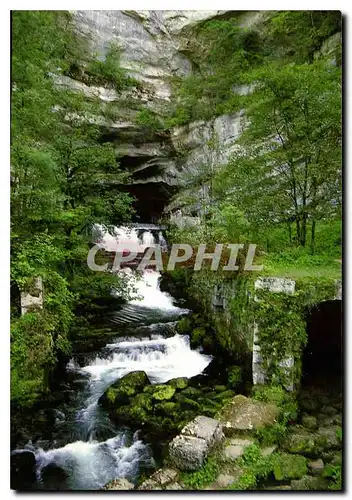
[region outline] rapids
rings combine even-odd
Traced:
[[[136,481],[141,469],[155,466],[150,445],[141,439],[137,429],[117,428],[109,419],[104,409],[98,405],[98,399],[111,384],[128,373],[137,370],[144,370],[152,383],[162,383],[176,377],[191,377],[201,373],[211,361],[211,357],[190,348],[188,336],[177,335],[175,331],[175,319],[189,311],[175,306],[171,296],[160,291],[158,284],[160,273],[152,270],[146,270],[141,278],[137,279],[135,285],[138,297],[127,304],[119,311],[115,313],[112,319],[116,329],[116,336],[100,351],[71,359],[66,368],[75,378],[75,392],[70,408],[58,408],[54,428],[57,439],[45,447],[35,440],[29,441],[25,447],[12,452],[32,451],[35,455],[37,480],[32,489],[96,490],[102,488],[109,480],[126,477],[131,481]],[[123,227],[116,232],[122,240],[130,240],[131,244],[146,245],[155,244],[155,239],[150,231],[140,236],[135,229],[127,235]]]

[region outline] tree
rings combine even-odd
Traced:
[[[258,229],[276,224],[295,223],[297,244],[305,247],[307,240],[307,224],[311,222],[311,242],[313,247],[316,223],[323,218],[328,218],[338,211],[341,203],[341,86],[340,69],[324,62],[300,65],[292,64],[284,66],[270,65],[253,72],[248,80],[255,85],[255,89],[248,99],[247,115],[248,121],[236,152],[227,166],[217,177],[218,194],[226,189],[225,197],[246,213],[249,220]]]
[[[69,74],[84,61],[88,61],[90,79],[97,71],[100,84],[107,77],[106,85],[120,88],[130,82],[120,70],[115,74],[118,58],[116,51],[108,54],[106,66],[103,60],[94,65],[84,39],[75,33],[70,13],[57,11],[14,11],[12,15],[12,49],[11,165],[11,296],[18,299],[20,292],[29,288],[34,277],[40,276],[44,284],[44,311],[29,313],[20,318],[19,300],[13,301],[11,339],[12,365],[12,396],[21,404],[31,403],[47,389],[48,374],[61,355],[68,355],[74,315],[82,306],[90,308],[99,294],[110,297],[112,287],[128,298],[129,290],[125,279],[109,273],[91,272],[86,263],[93,223],[118,224],[129,219],[131,212],[131,197],[120,189],[127,176],[120,170],[113,145],[103,142],[98,102],[68,88],[58,88],[54,79],[63,74]]]

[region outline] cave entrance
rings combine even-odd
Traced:
[[[153,223],[157,223],[158,219],[164,215],[163,212],[165,207],[177,190],[174,186],[170,186],[161,182],[147,182],[147,183],[124,186],[124,190],[128,192],[134,197],[133,208],[135,209],[136,213],[133,219],[134,222]]]
[[[342,384],[343,366],[342,339],[342,304],[341,300],[329,300],[319,304],[311,310],[307,318],[307,331],[308,339],[306,347],[303,354],[302,365],[302,386],[312,386],[326,388],[338,387],[341,389]]]

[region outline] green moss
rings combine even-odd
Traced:
[[[176,328],[179,334],[189,334],[191,330],[191,320],[189,316],[185,316],[178,321]]]
[[[176,389],[183,389],[187,388],[188,384],[188,382],[187,378],[183,377],[179,377],[179,378],[172,379],[168,381],[168,385],[175,388]]]
[[[256,474],[248,469],[239,479],[229,486],[228,490],[239,490],[237,491],[254,489],[256,487],[257,481]]]
[[[228,384],[230,388],[236,389],[238,388],[242,381],[242,370],[240,366],[233,366],[228,369]]]
[[[209,484],[215,480],[219,472],[219,466],[216,457],[209,456],[205,461],[203,465],[199,470],[195,472],[183,473],[181,475],[182,482],[186,485],[187,488],[195,490],[200,490],[205,488]]]
[[[116,390],[110,387],[107,391],[106,393],[106,397],[109,403],[112,404],[115,402],[116,392]]]
[[[174,395],[176,391],[174,387],[166,385],[155,385],[152,394],[153,399],[158,400],[167,400],[171,399]]]
[[[145,372],[141,371],[135,371],[137,372],[132,372],[126,375],[113,384],[104,394],[100,399],[99,402],[104,405],[114,407],[124,405],[129,403],[131,397],[136,395],[143,390],[144,387],[149,385],[149,380]]]
[[[276,480],[281,481],[291,479],[298,479],[305,475],[308,471],[307,464],[307,460],[305,457],[298,455],[292,455],[284,453],[282,454],[277,454],[274,459],[273,464],[273,470],[274,476]]]

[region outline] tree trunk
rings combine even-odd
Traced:
[[[301,226],[300,245],[304,247],[305,247],[306,243],[306,237],[307,219],[307,214],[303,214],[302,219]]]
[[[311,253],[314,254],[315,250],[315,236],[316,222],[317,221],[313,220],[311,230]]]

